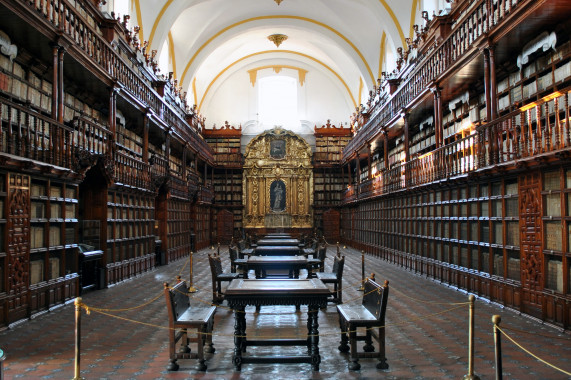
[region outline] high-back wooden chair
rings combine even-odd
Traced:
[[[208,255],[212,278],[212,288],[213,298],[212,302],[215,304],[219,304],[223,302],[224,298],[224,294],[222,290],[222,282],[229,282],[240,277],[238,273],[225,273],[223,272],[221,260],[219,256],[214,256],[210,254]]]
[[[323,283],[328,284],[334,284],[334,289],[330,301],[336,303],[342,303],[342,279],[344,266],[345,256],[339,257],[335,256],[332,268],[332,272],[317,272],[316,274],[318,279],[320,279]]]

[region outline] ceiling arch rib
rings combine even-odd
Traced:
[[[261,16],[243,20],[223,28],[205,41],[194,53],[187,62],[185,67],[181,76],[181,82],[185,83],[190,80],[189,72],[197,71],[203,61],[209,54],[217,49],[229,39],[246,31],[252,28],[260,26],[276,29],[280,28],[280,33],[288,34],[283,29],[289,27],[285,24],[277,25],[270,21],[281,20],[279,21],[287,20],[294,23],[296,27],[302,27],[310,32],[330,35],[329,39],[335,41],[348,56],[352,56],[356,64],[363,72],[363,77],[371,83],[375,83],[375,78],[371,69],[365,58],[356,45],[345,36],[333,28],[318,21],[303,17],[274,15],[272,16]]]
[[[204,101],[213,90],[220,78],[231,69],[235,71],[239,70],[256,61],[254,60],[249,63],[250,58],[259,57],[266,55],[279,53],[279,56],[290,54],[296,57],[304,58],[314,63],[321,69],[327,72],[334,77],[346,92],[346,94],[354,108],[357,104],[355,98],[345,80],[336,72],[330,67],[314,57],[309,56],[305,54],[293,51],[281,50],[271,50],[267,51],[257,52],[243,57],[239,59],[227,66],[218,73],[208,85],[200,98],[198,109],[202,109]]]

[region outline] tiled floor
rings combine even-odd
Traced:
[[[468,373],[468,306],[454,304],[468,302],[467,294],[374,258],[367,256],[365,260],[366,273],[375,272],[378,280],[388,279],[390,283],[386,335],[388,370],[376,370],[374,359],[361,359],[362,370],[354,372],[347,370],[348,356],[338,351],[339,337],[338,319],[335,304],[319,312],[320,352],[322,360],[319,372],[312,372],[310,364],[243,364],[241,372],[235,372],[232,363],[234,319],[232,311],[223,304],[217,309],[214,328],[214,344],[216,352],[207,356],[208,370],[204,374],[195,370],[196,360],[179,360],[179,372],[168,372],[167,321],[162,282],[173,282],[177,273],[187,280],[189,276],[188,259],[180,260],[108,289],[85,293],[82,300],[88,307],[108,309],[104,314],[93,311],[88,315],[82,312],[81,376],[86,379],[414,379],[459,379]],[[0,346],[7,356],[4,366],[5,379],[72,379],[74,375],[74,305],[68,304],[0,333]],[[480,299],[476,300],[475,359],[474,364],[475,374],[482,379],[495,379],[494,350],[491,317],[495,314],[501,315],[503,328],[519,343],[547,362],[566,371],[571,372],[571,335]],[[297,312],[294,307],[262,307],[260,314],[252,308],[247,309],[248,333],[266,337],[281,337],[302,336],[306,331],[306,307]],[[531,357],[504,338],[503,349],[503,379],[567,379],[571,378]],[[361,254],[353,249],[343,247],[342,252],[346,257],[343,302],[360,302]],[[207,257],[208,249],[194,255],[195,302],[209,302],[211,298],[211,280]],[[300,353],[303,348],[273,347],[248,347],[248,353]],[[330,270],[335,248],[330,246],[325,270]],[[229,269],[228,251],[222,248],[225,270]]]

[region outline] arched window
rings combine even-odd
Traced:
[[[273,127],[277,125],[287,129],[292,129],[298,127],[299,123],[297,102],[297,80],[291,77],[275,75],[261,78],[258,83],[258,104],[259,122],[268,127]]]

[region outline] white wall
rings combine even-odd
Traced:
[[[278,75],[287,75],[298,79],[298,70],[285,68],[277,75],[272,69],[264,69],[257,72],[256,87],[251,85],[248,70],[255,67],[247,67],[231,73],[225,78],[219,78],[219,85],[212,87],[200,111],[206,118],[206,128],[212,128],[214,123],[218,129],[226,121],[235,126],[242,125],[244,135],[256,135],[267,129],[273,128],[274,126],[257,125],[258,101],[258,87],[259,79],[265,76]],[[294,132],[301,135],[313,133],[313,126],[321,127],[329,118],[335,126],[349,121],[349,117],[354,110],[354,106],[348,92],[340,81],[334,75],[330,76],[310,66],[300,66],[299,62],[295,65],[308,71],[303,86],[298,83],[298,115],[300,122],[298,128],[289,128]]]

